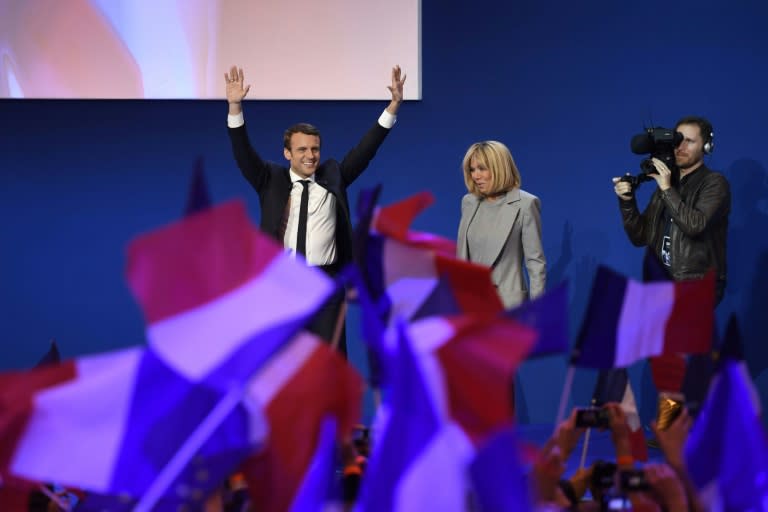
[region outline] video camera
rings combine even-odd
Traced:
[[[659,127],[647,128],[645,132],[632,137],[630,145],[632,153],[642,155],[649,154],[650,158],[643,160],[640,165],[640,174],[633,176],[629,174],[622,177],[620,181],[626,181],[630,183],[633,190],[643,182],[653,179],[650,174],[658,174],[651,160],[656,157],[663,162],[672,170],[676,170],[675,155],[675,150],[683,140],[683,135],[673,129]]]

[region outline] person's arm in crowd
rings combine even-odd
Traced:
[[[697,492],[690,479],[684,457],[684,448],[692,423],[692,419],[685,408],[680,415],[664,430],[658,429],[655,420],[650,425],[652,430],[662,452],[669,466],[674,470],[684,487],[690,510],[705,512],[697,496]]]
[[[610,429],[612,439],[616,453],[616,462],[619,470],[634,468],[634,461],[631,448],[630,429],[625,412],[618,403],[608,403],[603,406],[609,411]]]
[[[574,408],[571,412],[570,416],[560,423],[556,428],[554,436],[562,457],[564,461],[567,461],[578,443],[579,439],[586,429],[582,428],[576,427],[577,408]]]
[[[557,438],[553,435],[547,442],[541,450],[533,464],[531,474],[534,496],[534,501],[538,510],[551,506],[567,507],[570,503],[560,490],[559,482],[565,470],[565,463],[561,453]]]
[[[687,494],[683,483],[676,472],[668,464],[646,464],[644,467],[645,476],[648,483],[651,494],[664,509],[668,511],[684,511],[688,510],[688,503]]]
[[[560,486],[560,480],[565,470],[565,464],[576,446],[580,437],[585,429],[576,427],[576,409],[573,409],[569,417],[560,423],[556,428],[552,437],[542,450],[534,465],[533,473],[536,495],[540,504],[548,503],[557,506],[566,507],[570,505],[570,500],[563,492]]]

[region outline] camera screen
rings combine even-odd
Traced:
[[[612,497],[607,501],[606,506],[607,510],[611,511],[618,510],[632,510],[631,502],[625,497]]]
[[[593,427],[600,428],[608,428],[610,425],[610,421],[607,409],[595,408],[585,408],[577,410],[575,422],[577,427],[582,428],[589,428]]]

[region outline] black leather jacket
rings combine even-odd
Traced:
[[[671,245],[671,274],[674,280],[682,280],[700,278],[710,269],[715,269],[717,283],[716,298],[718,302],[722,299],[726,282],[726,250],[728,219],[731,205],[730,187],[726,178],[703,165],[682,179],[679,187],[671,187],[663,192],[657,188],[643,214],[639,212],[635,198],[627,201],[619,199],[624,228],[631,242],[636,246],[647,246],[656,256],[660,254],[665,228],[664,211],[666,207],[673,220],[670,231]]]

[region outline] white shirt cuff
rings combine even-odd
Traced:
[[[390,129],[394,126],[395,122],[396,122],[397,116],[391,114],[385,109],[382,113],[378,120],[378,122],[381,126],[385,128]]]
[[[397,117],[384,110],[378,119],[378,123],[383,127],[389,129],[393,127],[396,122]],[[236,115],[227,115],[227,124],[229,128],[237,128],[244,125],[244,118],[243,113],[240,113]]]
[[[229,128],[237,128],[244,125],[244,117],[242,112],[235,115],[228,115],[227,120],[227,124]]]

